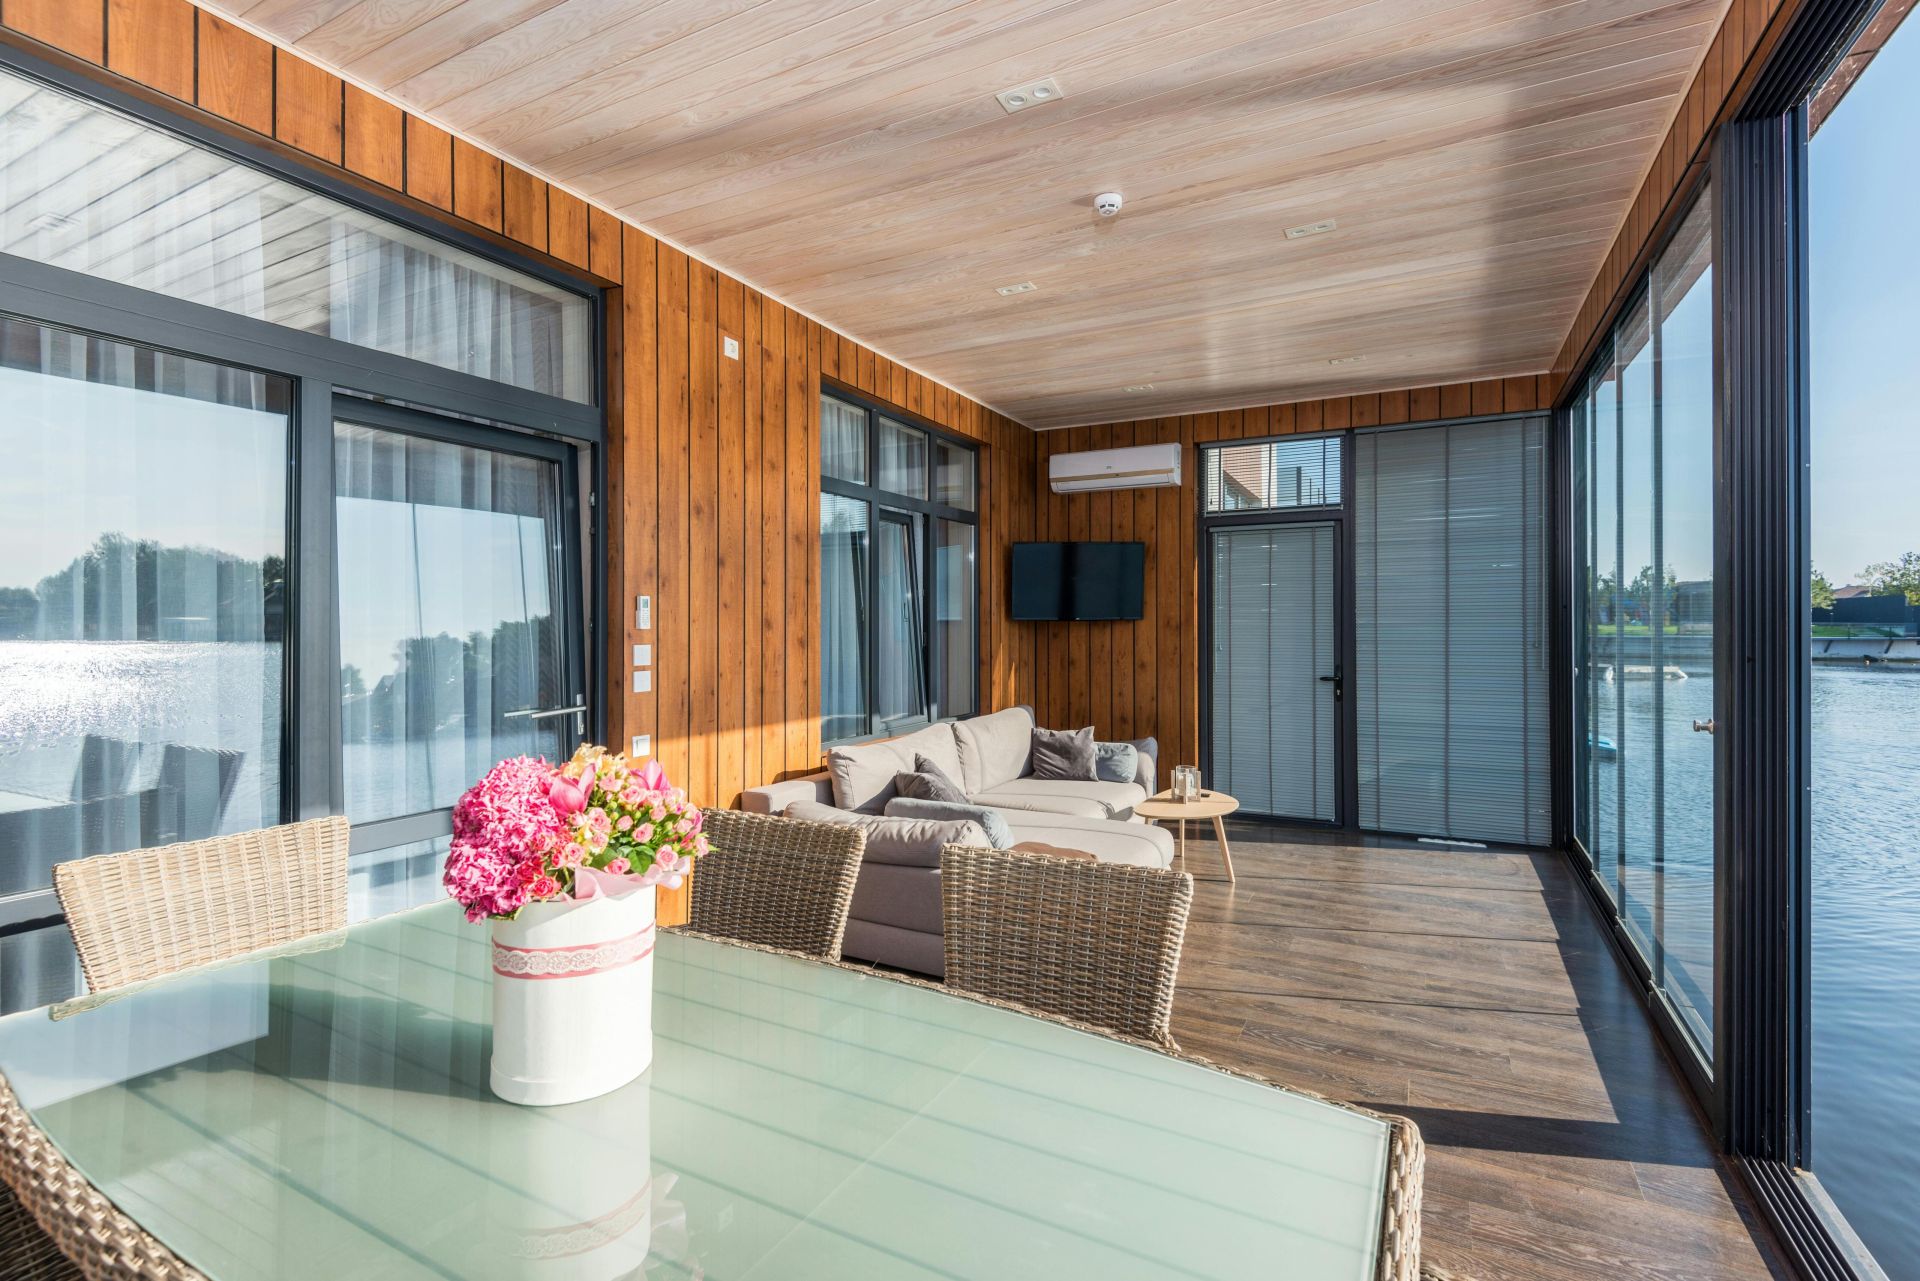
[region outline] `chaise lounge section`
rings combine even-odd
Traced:
[[[1157,744],[1150,738],[1127,743],[1134,760],[1132,776],[1065,779],[1035,777],[1033,751],[1035,721],[1031,709],[1022,706],[963,721],[931,726],[897,740],[832,748],[825,772],[747,790],[742,806],[753,812],[859,824],[867,829],[866,850],[843,946],[844,955],[939,976],[944,971],[939,860],[945,844],[1001,844],[1130,865],[1165,868],[1173,862],[1174,845],[1169,833],[1134,816],[1133,806],[1155,791]],[[999,818],[956,812],[929,817],[926,805],[900,797],[895,779],[912,772],[923,757],[960,786],[970,804]],[[1107,751],[1102,762],[1124,761],[1126,752]]]

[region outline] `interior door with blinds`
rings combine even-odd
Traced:
[[[1211,785],[1237,798],[1244,812],[1256,815],[1339,824],[1339,706],[1343,691],[1339,644],[1338,529],[1332,521],[1215,528],[1209,540],[1212,660],[1210,722]]]
[[[1355,546],[1355,694],[1358,825],[1380,832],[1538,846],[1552,840],[1546,417],[1486,420],[1358,434],[1352,511]]]

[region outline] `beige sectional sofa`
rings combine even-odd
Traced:
[[[899,739],[831,749],[828,771],[746,791],[743,804],[749,811],[855,823],[868,827],[867,852],[854,898],[843,953],[937,976],[943,971],[939,870],[939,848],[946,843],[986,843],[989,835],[978,822],[887,816],[896,799],[895,775],[914,771],[916,757],[925,756],[959,785],[971,804],[998,812],[1005,824],[1004,841],[1086,852],[1101,861],[1165,868],[1173,861],[1174,845],[1169,833],[1134,816],[1132,807],[1155,790],[1157,746],[1152,739],[1134,741],[1137,764],[1131,779],[1059,780],[1033,778],[1030,751],[1035,720],[1029,708],[1019,707],[964,721],[935,725]]]

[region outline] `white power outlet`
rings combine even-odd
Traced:
[[[723,353],[727,359],[740,360],[741,350],[739,340],[731,336],[723,336]]]
[[[646,667],[651,665],[651,644],[633,644],[632,649],[632,667]]]
[[[652,686],[651,679],[651,672],[646,670],[635,670],[633,674],[633,693],[645,693],[650,691]]]
[[[631,739],[631,749],[628,757],[635,760],[643,758],[650,754],[650,735],[634,735]]]

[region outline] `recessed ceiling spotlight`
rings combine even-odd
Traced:
[[[1326,233],[1335,229],[1336,221],[1332,217],[1315,222],[1287,228],[1284,234],[1287,239],[1296,239]]]
[[[1051,76],[1002,91],[994,96],[1007,112],[1011,113],[1058,99],[1065,95],[1055,79]]]
[[[1010,296],[1035,291],[1037,287],[1031,280],[1018,283],[997,287],[995,292],[1001,296]]]
[[[1337,366],[1357,363],[1363,360],[1364,356],[1355,355],[1351,356],[1329,359],[1328,364]]]
[[[1155,384],[1150,383],[1126,386],[1123,390],[1126,392],[1138,394],[1153,390]]]

